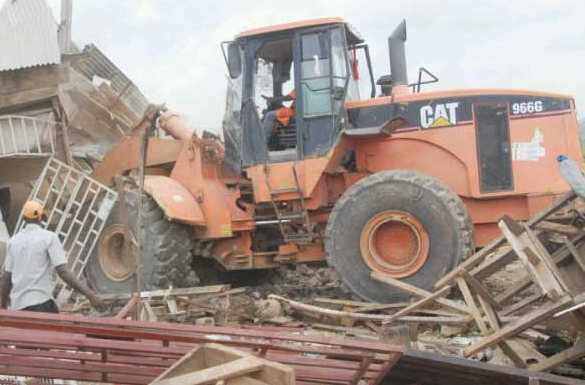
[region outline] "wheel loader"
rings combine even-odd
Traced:
[[[417,82],[408,83],[405,49],[406,25],[403,21],[389,37],[390,74],[374,80],[368,46],[355,28],[341,18],[324,18],[244,31],[221,46],[229,74],[222,140],[205,132],[200,138],[175,114],[163,108],[150,108],[135,134],[115,147],[93,173],[94,179],[113,186],[115,175],[131,175],[140,163],[140,137],[155,126],[171,137],[151,136],[146,157],[145,197],[141,234],[144,241],[139,271],[144,288],[193,285],[212,268],[225,272],[274,268],[286,264],[326,261],[353,292],[366,301],[387,302],[406,299],[409,295],[392,290],[371,278],[372,271],[430,290],[435,281],[498,234],[497,222],[505,213],[517,220],[528,219],[569,188],[557,172],[555,158],[559,153],[581,160],[574,99],[568,95],[523,90],[479,89],[421,92],[422,85],[438,78],[421,68]],[[101,292],[131,291],[134,260],[121,252],[126,240],[119,208],[111,214],[105,230],[86,268],[87,278]],[[127,221],[133,225],[138,221],[135,195],[127,193]],[[284,107],[289,119],[267,120],[270,114],[277,116]],[[204,263],[207,272],[198,271]]]

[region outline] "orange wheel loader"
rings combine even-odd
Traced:
[[[171,138],[150,137],[145,188],[147,196],[140,230],[145,243],[139,271],[145,288],[197,285],[202,261],[224,271],[267,269],[289,264],[326,260],[355,294],[368,301],[387,302],[407,299],[408,294],[396,291],[370,277],[372,271],[430,290],[440,277],[498,234],[497,221],[505,213],[518,220],[528,219],[569,188],[558,174],[555,158],[559,153],[581,159],[574,100],[568,95],[521,90],[481,89],[421,92],[421,85],[438,79],[422,68],[416,82],[408,83],[405,54],[406,27],[403,21],[389,37],[390,74],[379,78],[376,89],[368,47],[358,32],[340,17],[290,23],[246,31],[221,46],[229,74],[222,142],[212,135],[196,136],[173,112],[151,108],[136,133],[153,124],[170,134]],[[101,292],[131,291],[133,260],[120,253],[126,240],[119,212],[115,210],[86,268],[87,279]],[[138,167],[140,156],[140,134],[123,141],[111,151],[92,176],[110,186],[116,174],[130,174]],[[128,193],[128,221],[136,223],[136,200]]]

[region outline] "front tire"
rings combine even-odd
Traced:
[[[144,196],[144,201],[142,234],[143,250],[140,269],[141,279],[141,290],[165,289],[172,285],[174,287],[188,287],[197,285],[199,280],[191,267],[192,259],[191,249],[192,241],[192,232],[189,226],[175,222],[171,222],[166,219],[162,210],[150,196]],[[126,293],[135,291],[135,281],[133,277],[133,270],[136,262],[132,255],[128,256],[123,253],[125,240],[119,204],[115,205],[109,217],[102,234],[98,240],[86,267],[85,273],[91,286],[100,293]],[[127,193],[127,209],[128,223],[133,227],[137,222],[137,194]]]
[[[424,289],[432,291],[435,282],[474,251],[473,225],[465,206],[459,197],[439,180],[418,172],[398,170],[391,170],[374,174],[361,180],[346,191],[336,204],[328,220],[325,248],[328,255],[328,262],[337,272],[344,283],[358,296],[368,301],[386,303],[408,300],[410,294],[393,289],[387,285],[374,280],[369,276],[373,270]]]

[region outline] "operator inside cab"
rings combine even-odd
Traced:
[[[262,95],[268,104],[269,108],[275,104],[279,104],[283,102],[292,102],[289,107],[283,106],[267,111],[264,117],[263,124],[264,128],[265,140],[267,144],[269,143],[272,135],[275,131],[277,126],[277,122],[283,126],[288,126],[291,118],[295,116],[295,91],[294,89],[286,95],[282,96],[269,97]]]

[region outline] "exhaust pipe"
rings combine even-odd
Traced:
[[[393,94],[404,93],[409,93],[408,83],[405,49],[405,43],[407,38],[406,31],[406,22],[404,19],[388,38],[391,78],[392,92]]]

